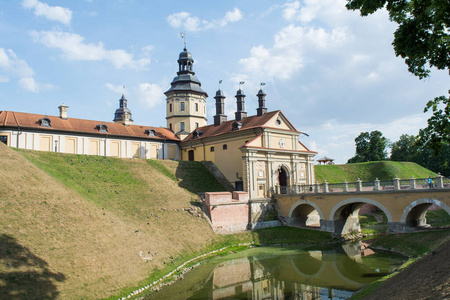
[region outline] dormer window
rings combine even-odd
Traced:
[[[241,129],[243,125],[244,124],[236,121],[232,124],[232,129],[233,131]]]
[[[40,126],[43,127],[51,127],[51,121],[46,115],[45,117],[40,119],[39,122]]]
[[[195,138],[199,138],[203,133],[203,131],[194,131],[193,134],[194,139]]]
[[[153,137],[157,136],[156,135],[156,131],[153,129],[146,129],[145,132],[148,136]]]
[[[99,132],[106,133],[108,132],[108,126],[106,124],[102,123],[102,124],[96,126],[96,128],[97,128]]]

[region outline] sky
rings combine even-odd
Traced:
[[[300,141],[310,149],[318,152],[316,159],[327,156],[342,164],[355,155],[355,138],[362,132],[378,130],[393,143],[402,134],[417,134],[420,128],[424,128],[430,115],[423,112],[426,102],[437,96],[448,94],[449,76],[445,71],[432,70],[430,78],[421,80],[409,73],[403,59],[395,56],[391,43],[397,24],[390,22],[386,10],[362,18],[358,12],[346,11],[345,0],[303,0],[299,1],[253,0],[204,1],[196,0],[77,0],[71,1],[41,0],[0,0],[0,111],[5,110],[59,116],[58,105],[69,105],[68,117],[112,122],[120,97],[125,94],[135,124],[166,127],[165,94],[178,70],[177,59],[185,44],[179,33],[185,33],[186,45],[194,60],[194,70],[207,94],[207,123],[212,124],[215,111],[214,96],[219,86],[224,91],[228,120],[234,119],[236,104],[235,96],[240,81],[244,81],[245,107],[249,116],[256,114],[258,89],[263,82],[268,111],[281,110],[297,129],[309,135],[300,135]]]

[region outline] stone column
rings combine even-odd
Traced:
[[[436,186],[437,188],[441,188],[445,187],[443,185],[443,177],[439,172],[436,178]]]
[[[316,182],[315,187],[315,192],[318,193],[320,192],[320,188],[318,182]]]
[[[377,177],[376,180],[374,182],[374,190],[377,191],[381,190],[380,185],[380,181]]]
[[[359,177],[356,182],[356,187],[357,191],[362,191],[362,182]]]
[[[324,193],[328,193],[329,192],[328,187],[328,182],[327,184],[326,179],[323,184],[323,191]]]
[[[348,192],[348,183],[345,179],[343,185],[343,190],[344,192]]]
[[[394,179],[393,178],[394,190],[400,190],[400,184],[399,179],[396,175]]]
[[[416,184],[414,176],[411,176],[410,183],[410,188],[412,189],[416,189]]]

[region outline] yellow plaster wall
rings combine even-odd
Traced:
[[[76,154],[77,154],[77,138],[75,137],[66,137],[65,140],[65,153]]]
[[[39,150],[42,151],[52,151],[53,140],[53,136],[49,135],[40,135],[39,140]]]
[[[291,150],[295,150],[293,148],[292,139],[292,135],[275,133],[270,133],[270,148]],[[285,145],[282,148],[280,145],[280,140],[283,139]]]
[[[266,123],[266,126],[275,128],[284,129],[290,130],[291,129],[288,124],[287,124],[282,116],[278,113],[273,117]],[[276,124],[276,120],[279,119],[281,122],[281,124],[279,125]]]

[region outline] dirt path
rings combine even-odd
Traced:
[[[447,242],[437,250],[420,259],[414,264],[389,280],[382,285],[373,293],[364,299],[374,300],[385,299],[407,300],[414,299],[450,299],[450,242]]]

